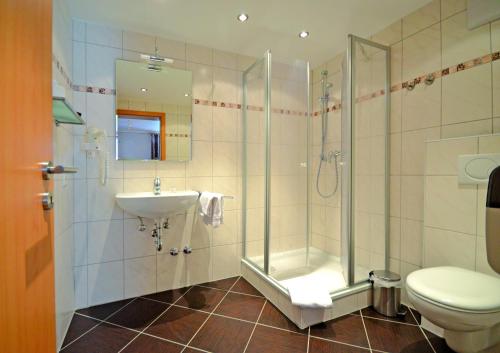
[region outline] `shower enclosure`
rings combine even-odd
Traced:
[[[318,82],[311,81],[309,64],[297,61],[289,64],[273,62],[270,50],[243,73],[243,159],[242,212],[243,262],[284,293],[291,282],[298,281],[306,287],[324,286],[334,298],[366,287],[369,270],[388,268],[388,211],[390,75],[390,49],[382,45],[350,35],[346,55],[340,68],[331,72],[324,70],[318,77]]]

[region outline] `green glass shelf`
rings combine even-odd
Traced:
[[[60,124],[67,124],[84,125],[85,121],[81,118],[81,114],[75,111],[63,97],[53,97],[53,117],[57,125]]]

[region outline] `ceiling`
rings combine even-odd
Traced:
[[[73,17],[182,41],[251,56],[261,56],[266,49],[271,49],[274,57],[281,61],[306,60],[310,61],[313,67],[324,62],[346,48],[346,38],[349,33],[364,37],[368,37],[407,14],[429,2],[429,0],[260,0],[66,0]],[[236,16],[243,11],[250,16],[247,22],[241,23],[236,20]],[[298,38],[298,33],[303,30],[310,31],[310,36],[305,40]]]

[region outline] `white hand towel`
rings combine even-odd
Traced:
[[[200,214],[203,218],[204,224],[211,225],[215,228],[223,223],[223,194],[218,193],[206,192],[202,192],[199,199],[200,205]]]
[[[290,280],[286,283],[292,304],[305,308],[331,308],[333,305],[327,286],[322,283],[316,283],[309,281],[305,284],[303,280]]]

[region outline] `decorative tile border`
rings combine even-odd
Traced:
[[[54,65],[55,65],[57,70],[63,77],[66,83],[69,87],[73,87],[72,82],[69,75],[65,71],[63,66],[57,57],[53,54],[52,55],[52,61]]]
[[[410,83],[416,85],[424,83],[427,77],[431,75],[436,79],[498,60],[500,60],[500,52],[494,52],[494,53],[466,61],[428,74],[422,75],[411,80],[392,85],[390,91],[395,92],[407,88]],[[69,77],[59,60],[53,54],[52,59],[58,70],[64,78],[67,83],[74,91],[110,95],[116,95],[116,90],[108,88],[94,87],[82,85],[73,85]],[[194,98],[192,104],[233,109],[242,109],[242,105],[238,103],[222,102],[198,99]],[[279,114],[297,116],[307,116],[307,112],[284,109],[273,108],[271,112]],[[355,102],[362,102],[385,95],[384,89],[357,98]],[[341,109],[341,104],[337,103],[327,108],[327,112],[334,112]],[[247,109],[251,111],[263,111],[264,107],[248,105]],[[316,111],[310,114],[314,117],[321,115],[321,111]]]
[[[95,87],[80,85],[73,85],[72,87],[74,91],[82,92],[93,93],[108,95],[116,95],[116,91],[115,89],[105,88]]]
[[[164,134],[168,137],[177,137],[186,138],[191,136],[188,134],[182,134],[174,133],[176,134],[170,133],[168,134]]]
[[[399,83],[395,85],[391,86],[391,92],[395,92],[407,87],[410,83],[414,83],[416,85],[423,83],[428,76],[431,75],[436,79],[455,73],[476,67],[485,64],[498,60],[500,60],[500,52],[493,52],[495,53],[489,54],[454,65],[428,74],[422,75],[412,80],[407,81]]]

